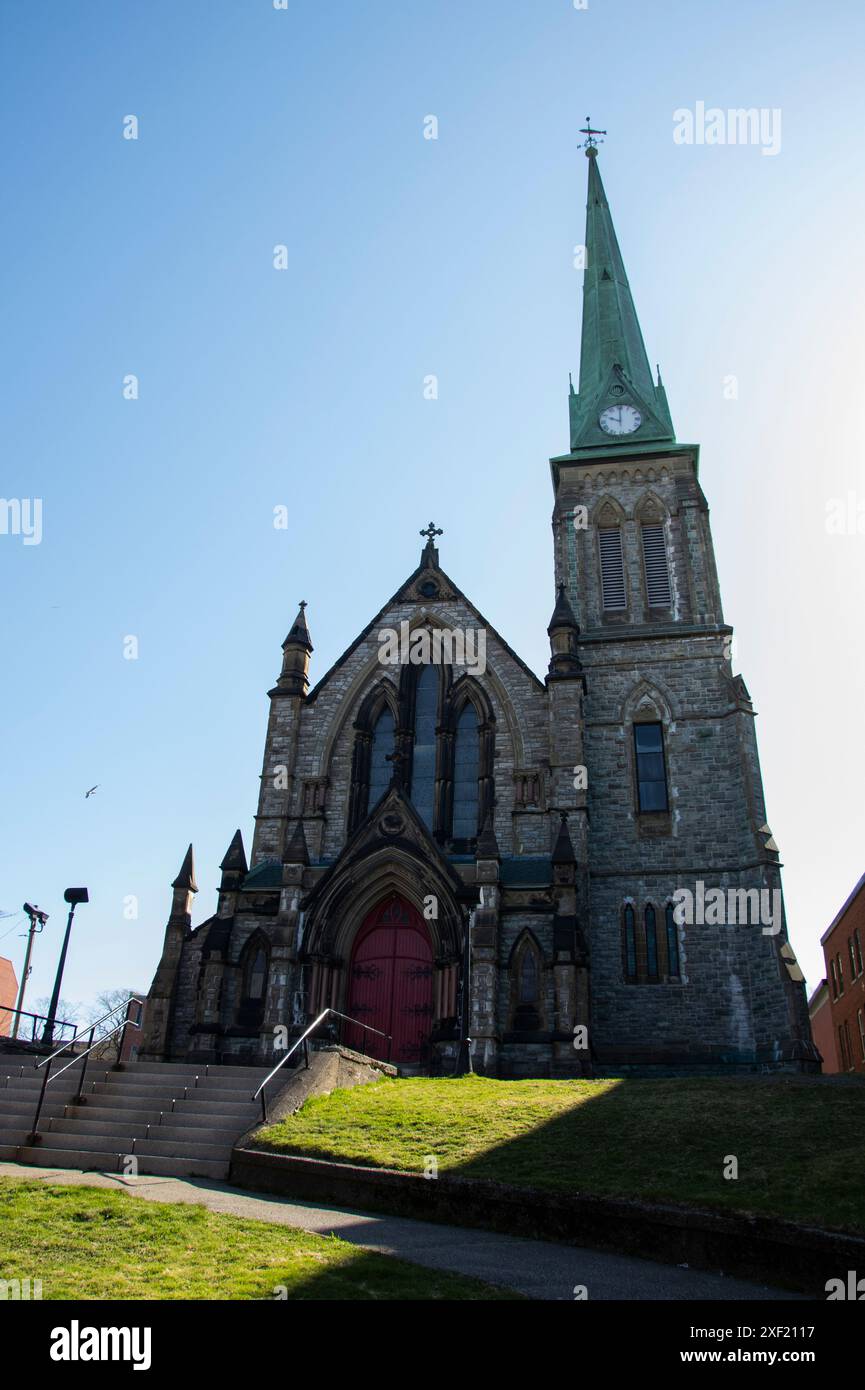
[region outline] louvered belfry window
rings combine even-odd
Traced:
[[[626,606],[625,583],[621,532],[618,526],[599,528],[599,539],[603,610],[624,610]]]
[[[669,607],[671,603],[671,590],[663,523],[653,523],[642,525],[642,538],[648,602],[650,607]]]

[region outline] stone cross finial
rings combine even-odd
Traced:
[[[428,538],[428,544],[432,544],[435,537],[443,534],[443,530],[440,528],[436,528],[433,522],[431,521],[427,529],[421,530],[419,534]]]

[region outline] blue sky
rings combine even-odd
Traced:
[[[553,597],[548,456],[567,449],[567,373],[578,370],[580,287],[571,248],[583,239],[586,167],[577,143],[586,112],[608,131],[601,165],[651,359],[660,361],[679,439],[700,442],[726,614],[737,630],[735,657],[755,700],[770,821],[783,856],[791,936],[813,986],[823,972],[818,938],[861,873],[862,534],[827,535],[826,502],[851,492],[864,504],[860,240],[863,10],[851,0],[700,3],[573,0],[288,0],[148,0],[148,4],[1,2],[5,210],[2,232],[3,496],[43,498],[42,544],[0,535],[4,725],[2,857],[0,947],[20,968],[25,897],[52,913],[36,953],[30,999],[50,992],[68,883],[87,883],[93,902],[79,911],[63,994],[76,1001],[125,984],[146,989],[159,954],[172,880],[191,838],[198,868],[197,922],[213,911],[219,862],[237,825],[250,844],[270,688],[299,598],[308,599],[316,680],[415,566],[426,521],[442,525],[441,562],[524,658],[543,672]],[[781,151],[673,143],[673,111],[697,105],[781,109]],[[288,270],[273,270],[273,245],[288,246]],[[423,378],[439,376],[439,400],[424,400]],[[138,141],[121,138],[127,114],[140,120]],[[139,376],[139,399],[122,398],[127,373]],[[273,529],[273,507],[289,507],[288,530]],[[423,140],[426,115],[439,118],[439,140]],[[138,660],[123,659],[125,636],[138,638]],[[123,917],[127,895],[139,899],[138,920]]]

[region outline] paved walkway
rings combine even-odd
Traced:
[[[398,1217],[325,1207],[262,1195],[204,1179],[182,1179],[151,1176],[124,1177],[114,1174],[50,1168],[1,1162],[0,1176],[25,1176],[36,1180],[122,1189],[148,1201],[201,1203],[211,1210],[286,1225],[322,1235],[334,1234],[351,1243],[437,1270],[450,1270],[516,1290],[537,1300],[573,1300],[575,1286],[584,1284],[589,1300],[796,1300],[799,1295],[711,1273],[542,1241]]]

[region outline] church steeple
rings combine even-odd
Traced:
[[[663,387],[654,382],[624,264],[598,165],[598,150],[590,136],[585,152],[589,162],[579,393],[570,392],[571,450],[667,441],[674,442],[675,436]]]

